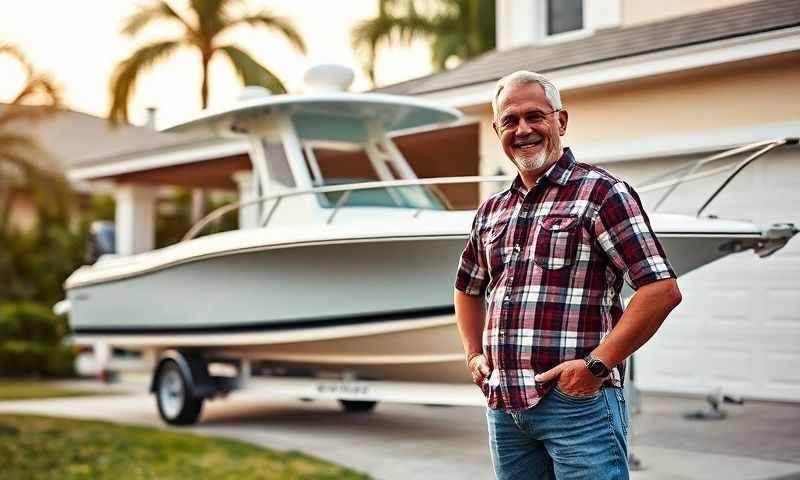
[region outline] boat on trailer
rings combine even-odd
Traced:
[[[458,122],[460,112],[408,97],[343,91],[329,76],[342,76],[342,71],[326,67],[311,75],[323,91],[301,95],[270,95],[253,90],[233,108],[205,112],[166,131],[211,130],[222,136],[247,136],[254,175],[254,198],[218,209],[196,224],[179,244],[127,257],[107,256],[74,272],[65,283],[73,342],[79,345],[103,345],[142,353],[153,367],[153,385],[162,419],[175,425],[195,422],[205,399],[243,387],[253,376],[262,375],[280,382],[272,385],[303,397],[338,398],[350,410],[370,409],[376,400],[410,400],[413,389],[441,390],[441,403],[475,403],[481,393],[471,385],[453,315],[453,281],[458,260],[470,232],[474,210],[453,210],[441,189],[454,185],[510,182],[510,177],[476,177],[418,178],[389,135],[396,131]],[[729,180],[714,193],[695,216],[653,213],[650,220],[678,276],[732,253],[751,250],[764,257],[781,248],[798,231],[791,225],[777,225],[765,231],[752,223],[702,217],[702,212]],[[712,164],[731,156],[754,152],[732,169],[729,179],[766,152],[797,140],[782,139],[746,146],[688,165],[638,190],[666,189],[665,199],[677,185],[720,173]],[[317,161],[322,150],[361,159],[365,178],[331,178],[325,174],[331,163]],[[232,212],[244,213],[239,230],[198,236],[209,223]],[[468,401],[440,389],[445,385],[472,390]],[[293,384],[297,377],[323,383]],[[425,394],[425,403],[438,403]]]

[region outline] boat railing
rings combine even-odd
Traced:
[[[697,218],[729,183],[746,167],[770,151],[785,145],[796,145],[799,138],[781,138],[749,144],[689,162],[637,184],[636,189],[640,194],[667,188],[652,209],[657,211],[680,185],[712,176],[729,172],[727,176],[705,201],[696,213]],[[281,202],[288,198],[317,194],[342,193],[335,203],[325,223],[331,224],[342,207],[346,204],[353,192],[375,189],[393,189],[420,186],[430,190],[442,185],[481,183],[498,183],[511,182],[514,176],[500,176],[467,176],[361,182],[338,185],[323,186],[268,195],[247,201],[228,204],[213,211],[200,220],[187,232],[182,241],[192,240],[209,224],[229,213],[248,206],[271,203],[269,207],[263,210],[259,223],[262,228],[267,226]],[[718,161],[749,152],[755,152],[737,163],[715,167],[700,171],[703,167]],[[427,208],[417,207],[413,217],[416,217]]]
[[[181,241],[191,240],[206,227],[211,223],[229,213],[248,206],[271,203],[262,213],[259,224],[262,228],[268,225],[274,213],[282,201],[288,198],[308,195],[334,193],[343,193],[335,202],[325,224],[331,224],[342,207],[346,204],[353,192],[377,189],[393,189],[419,186],[427,188],[449,185],[479,183],[496,183],[511,182],[514,176],[460,176],[458,177],[444,177],[362,182],[339,185],[324,186],[298,190],[294,190],[272,195],[268,195],[247,201],[228,204],[211,212],[192,226]],[[426,207],[416,207],[414,217],[418,216]]]
[[[798,145],[798,138],[788,137],[790,138],[779,138],[748,144],[709,156],[687,162],[682,165],[637,184],[636,189],[640,194],[667,188],[651,209],[656,212],[675,191],[680,185],[713,176],[728,173],[722,182],[703,203],[695,214],[699,218],[711,203],[730,183],[743,169],[772,150],[785,145]],[[754,152],[738,162],[709,168],[701,171],[705,166],[743,154]]]

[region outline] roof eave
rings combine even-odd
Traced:
[[[83,181],[104,178],[129,173],[185,164],[242,154],[248,152],[248,144],[246,139],[234,139],[221,138],[217,139],[154,150],[143,153],[133,153],[110,159],[98,159],[96,163],[72,166],[67,173],[68,179],[72,181]]]

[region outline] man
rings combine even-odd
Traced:
[[[487,417],[494,470],[498,479],[628,479],[626,436],[627,415],[621,390],[624,373],[624,361],[653,335],[668,314],[681,300],[674,273],[634,190],[602,169],[576,161],[568,148],[562,150],[561,137],[567,132],[568,116],[556,87],[541,75],[521,70],[498,81],[493,101],[494,129],[505,153],[520,173],[509,188],[487,199],[478,209],[469,240],[462,255],[455,284],[455,304],[458,327],[474,382],[482,388],[488,400]],[[637,291],[623,313],[620,296],[623,279]]]

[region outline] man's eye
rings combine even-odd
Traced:
[[[527,120],[531,123],[536,123],[540,122],[544,119],[544,115],[540,113],[534,113],[536,114],[531,114],[527,116]]]

